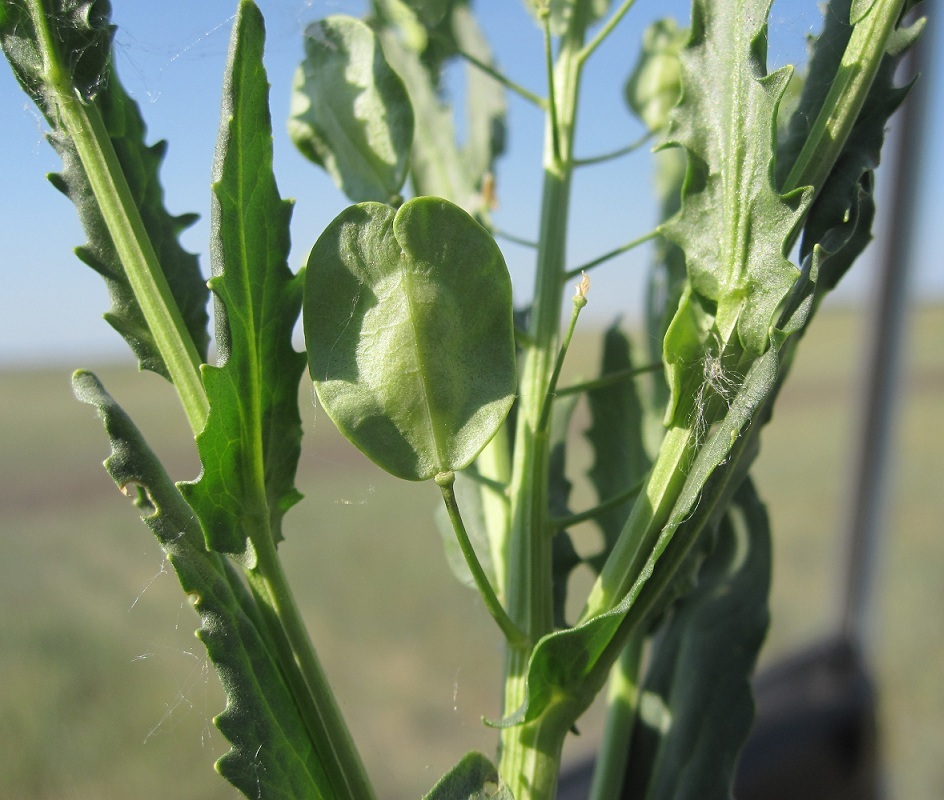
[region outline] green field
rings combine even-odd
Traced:
[[[223,697],[194,632],[196,618],[135,511],[99,466],[108,446],[93,410],[71,399],[68,368],[0,372],[0,795],[5,800],[100,800],[104,798],[235,798],[210,765],[226,746],[211,722]],[[416,798],[469,748],[492,749],[494,740],[479,718],[497,715],[500,643],[475,594],[456,585],[447,572],[432,515],[438,501],[435,486],[399,483],[368,463],[340,439],[303,388],[306,441],[298,484],[307,499],[286,518],[285,558],[321,655],[382,798]],[[944,309],[916,313],[909,344],[884,558],[876,584],[875,656],[891,799],[944,797],[944,759],[938,757],[944,734],[944,580],[944,489]],[[774,624],[764,659],[769,660],[830,631],[835,615],[849,480],[847,469],[859,407],[861,354],[855,348],[865,321],[849,312],[824,313],[808,336],[764,441],[756,476],[772,513],[776,546]],[[114,365],[99,371],[107,387],[130,412],[177,479],[195,478],[197,467],[181,410],[162,379]],[[568,753],[573,757],[593,750],[597,709]],[[584,345],[575,361],[593,358]]]

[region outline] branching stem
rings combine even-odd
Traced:
[[[616,150],[593,157],[578,159],[574,159],[573,163],[575,167],[579,167],[593,165],[616,159],[629,154],[637,150],[651,140],[656,135],[652,132],[648,132],[636,140],[625,146]]]
[[[564,277],[565,281],[577,277],[583,273],[641,245],[655,238],[660,235],[659,229],[656,229],[652,231],[604,254],[595,259],[565,273]]]
[[[611,33],[634,4],[635,0],[625,0],[620,6],[611,16],[590,42],[585,45],[579,54],[578,58],[581,64],[584,63]]]
[[[543,110],[547,110],[548,106],[547,100],[517,83],[490,65],[465,51],[459,50],[458,55],[514,93]]]
[[[618,507],[639,494],[646,483],[645,478],[627,489],[605,500],[594,507],[585,511],[563,517],[549,518],[549,524],[552,529],[564,529],[595,518],[606,512]]]
[[[620,370],[607,373],[596,379],[556,389],[555,396],[559,397],[586,392],[624,382],[642,374],[663,370],[663,362],[656,362],[644,366]]]

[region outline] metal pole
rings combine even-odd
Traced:
[[[848,554],[842,590],[840,627],[848,641],[861,650],[867,646],[873,615],[873,589],[881,535],[885,520],[889,485],[888,476],[894,429],[897,390],[900,378],[911,263],[914,257],[913,234],[917,189],[921,177],[926,105],[930,75],[928,59],[930,30],[926,29],[903,61],[903,73],[907,75],[923,72],[897,116],[896,145],[885,171],[891,182],[889,197],[890,212],[884,236],[879,242],[878,277],[869,317],[871,342],[866,366],[865,399],[858,435],[849,524],[846,536]],[[933,12],[928,14],[928,28],[932,23]]]

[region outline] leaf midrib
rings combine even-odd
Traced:
[[[434,445],[437,471],[443,471],[447,469],[445,454],[447,449],[440,440],[439,429],[434,420],[429,400],[431,392],[426,361],[424,357],[424,351],[420,344],[421,338],[418,334],[416,322],[417,314],[413,301],[414,293],[413,275],[408,265],[413,261],[402,248],[397,268],[401,276],[401,285],[409,312],[409,328],[417,363],[419,379],[423,389],[423,410],[430,438]]]

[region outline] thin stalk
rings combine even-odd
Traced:
[[[534,93],[512,80],[490,65],[465,51],[459,50],[458,55],[511,91],[543,110],[548,110],[548,100]]]
[[[584,63],[611,33],[634,4],[635,0],[625,0],[613,14],[593,38],[582,50],[579,55],[580,64]]]
[[[664,367],[663,362],[657,362],[643,366],[619,370],[607,373],[595,379],[574,384],[555,390],[555,397],[559,397],[592,391],[596,389],[603,388],[629,380],[639,375],[651,372],[661,371]]]
[[[494,237],[503,239],[522,246],[534,249],[538,249],[538,243],[499,229],[493,229],[492,233]]]
[[[203,430],[210,409],[200,373],[201,359],[172,294],[100,114],[94,106],[83,101],[76,92],[69,72],[64,66],[46,21],[46,14],[42,0],[28,0],[44,62],[44,82],[55,90],[59,121],[74,144],[107,228],[136,299],[179,396],[192,430],[196,434]]]
[[[544,49],[545,63],[548,80],[548,98],[547,115],[550,122],[551,148],[554,161],[560,163],[562,159],[556,86],[554,62],[552,47],[552,38],[550,28],[550,14],[549,9],[545,8],[542,14],[542,27],[544,42]]]
[[[601,748],[598,753],[588,800],[610,800],[620,796],[624,782],[629,755],[629,746],[636,717],[639,695],[639,674],[643,649],[644,637],[637,632],[631,637],[611,671],[607,705],[607,713]]]
[[[593,165],[616,159],[632,153],[641,147],[655,136],[655,132],[648,132],[636,140],[619,149],[588,158],[574,159],[574,167],[580,167]]]
[[[254,593],[263,603],[263,613],[277,642],[284,636],[293,657],[283,663],[297,665],[307,690],[307,696],[296,697],[313,739],[313,743],[329,774],[338,800],[372,800],[376,796],[344,718],[341,713],[308,633],[270,536],[257,536],[257,567],[248,574]],[[291,682],[300,691],[297,681]]]
[[[590,282],[585,273],[582,280],[578,286],[573,301],[573,309],[566,333],[563,339],[545,395],[538,426],[540,430],[546,430],[549,424],[551,411],[557,383],[574,334],[580,313],[587,303],[586,295],[589,290]]]
[[[508,539],[510,526],[508,487],[511,475],[511,461],[510,432],[504,425],[474,461],[474,469],[466,473],[479,483],[482,511],[496,583],[494,588],[502,606],[508,601],[504,582],[507,572]]]
[[[587,271],[645,243],[659,236],[661,231],[656,229],[596,258],[589,262],[566,272],[564,276],[565,280],[569,280]]]
[[[440,487],[446,509],[461,550],[477,587],[485,603],[487,609],[504,634],[507,641],[512,647],[524,647],[528,645],[525,635],[521,631],[510,619],[502,606],[479,561],[462,520],[454,490],[455,474],[449,471],[435,475],[435,482]]]
[[[645,479],[607,499],[596,506],[585,511],[563,517],[554,517],[549,519],[549,523],[553,529],[561,529],[570,527],[595,518],[604,513],[618,507],[639,494],[645,484]]]

